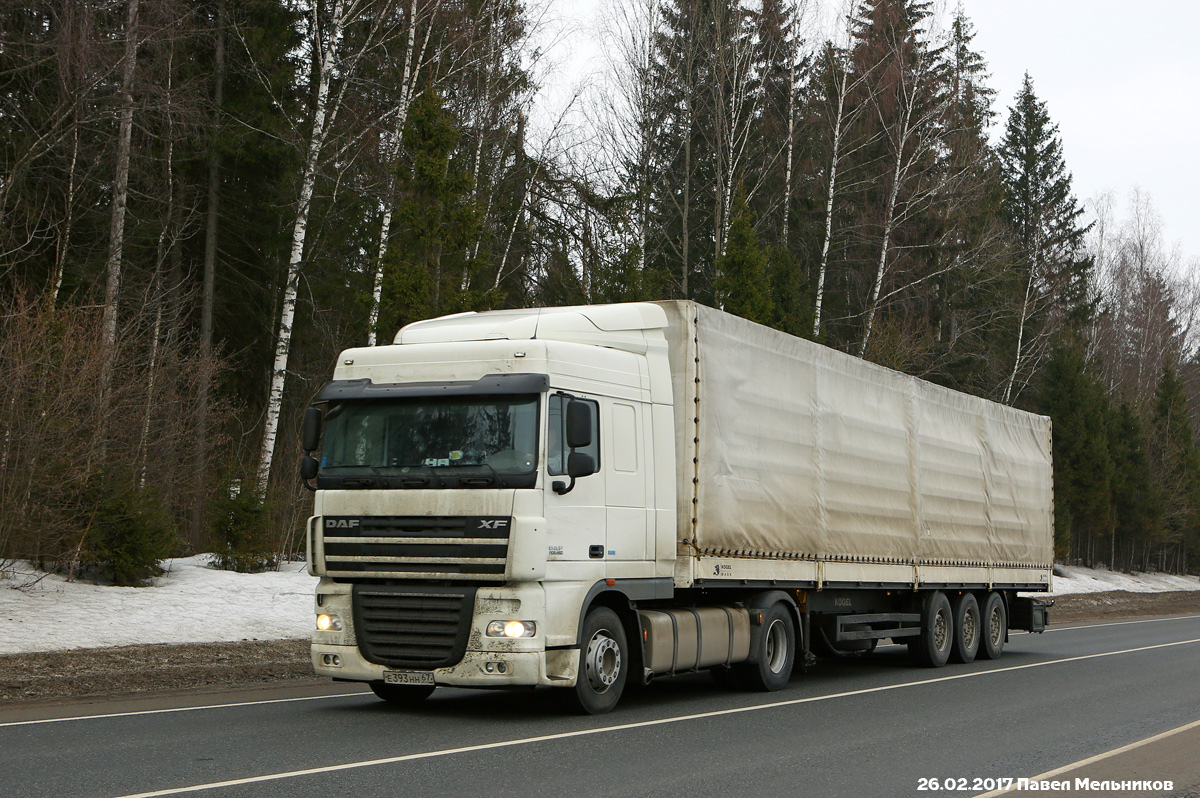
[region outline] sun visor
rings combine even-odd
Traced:
[[[362,399],[384,399],[393,398],[534,394],[547,391],[549,387],[549,378],[547,374],[533,373],[489,374],[477,380],[468,382],[441,382],[373,383],[370,379],[334,380],[324,386],[313,401],[322,402]]]

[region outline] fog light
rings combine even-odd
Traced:
[[[316,622],[317,629],[324,632],[329,631],[341,631],[343,627],[341,619],[338,615],[330,614],[318,614]]]
[[[487,661],[483,667],[485,672],[489,674],[504,674],[508,672],[508,663],[501,661],[502,662]]]
[[[335,667],[339,667],[342,665],[340,655],[332,654],[322,654],[322,664],[326,666]]]
[[[535,621],[507,621],[493,620],[486,626],[486,636],[491,637],[526,638],[535,636],[536,632]]]

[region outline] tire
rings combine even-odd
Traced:
[[[952,611],[954,622],[953,644],[949,660],[958,663],[970,663],[976,658],[982,635],[980,611],[974,595],[970,593],[961,593],[952,602]]]
[[[370,682],[370,687],[377,697],[397,706],[415,706],[421,703],[433,693],[436,685],[403,685],[389,684],[382,682]]]
[[[795,661],[796,649],[796,638],[795,623],[787,603],[781,601],[776,603],[764,614],[762,632],[753,644],[752,661],[741,663],[735,666],[734,670],[743,689],[764,692],[778,691],[786,687],[791,676]]]
[[[926,667],[942,667],[948,662],[953,643],[954,621],[950,603],[942,591],[933,591],[925,596],[922,607],[921,635],[909,639],[909,653],[917,664]]]
[[[584,622],[577,679],[575,687],[567,692],[569,697],[568,706],[575,712],[594,715],[610,712],[617,704],[624,690],[631,662],[623,625],[614,611],[606,607],[597,607],[588,612]]]
[[[977,656],[984,659],[997,659],[1003,651],[1007,630],[1007,612],[1001,595],[996,592],[988,592],[984,600],[981,615],[981,638]]]

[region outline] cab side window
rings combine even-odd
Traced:
[[[549,476],[566,475],[566,466],[569,450],[566,444],[566,435],[565,424],[567,403],[573,399],[585,401],[593,407],[592,417],[593,421],[591,443],[588,447],[580,447],[577,451],[592,455],[598,470],[600,466],[599,437],[599,410],[598,403],[592,400],[585,400],[559,394],[549,396],[548,413],[547,461]]]

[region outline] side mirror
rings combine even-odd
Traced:
[[[594,458],[588,453],[571,451],[567,459],[567,471],[570,478],[569,484],[559,480],[552,483],[552,489],[560,495],[568,493],[574,488],[577,478],[594,474],[597,470]]]
[[[589,454],[581,452],[571,452],[568,457],[567,464],[567,468],[568,476],[573,479],[590,475],[596,473],[596,467],[594,458]]]
[[[311,452],[320,448],[323,414],[320,408],[310,407],[305,410],[303,418],[302,439],[302,451]]]
[[[308,454],[302,457],[300,465],[300,474],[303,480],[310,480],[317,477],[319,469],[319,462]]]
[[[596,473],[596,462],[594,457],[581,451],[572,451],[570,455],[566,456],[566,473],[572,480],[578,476],[586,476]]]
[[[588,402],[572,400],[567,403],[566,414],[566,434],[568,447],[572,449],[589,447],[592,442],[592,430],[594,425],[593,412],[593,406]]]
[[[300,467],[300,475],[306,488],[312,491],[317,490],[310,483],[311,480],[317,477],[319,469],[319,462],[310,455],[306,454],[301,458]]]

